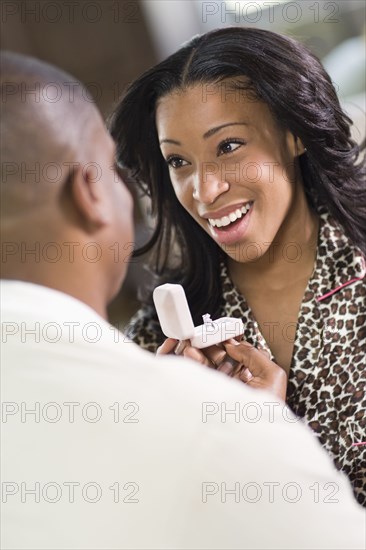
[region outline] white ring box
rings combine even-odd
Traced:
[[[192,318],[184,290],[181,285],[168,283],[156,287],[153,293],[153,298],[159,320],[163,333],[168,337],[180,340],[190,340],[193,347],[200,348],[205,348],[244,334],[244,325],[241,319],[230,317],[223,317],[216,320],[212,321],[209,314],[203,315],[204,324],[195,327]]]

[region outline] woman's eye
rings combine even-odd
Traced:
[[[243,145],[242,141],[227,141],[219,145],[218,150],[218,155],[220,155],[230,153],[234,151]]]
[[[169,167],[171,167],[175,169],[178,169],[188,164],[188,162],[179,157],[169,157],[166,161]]]

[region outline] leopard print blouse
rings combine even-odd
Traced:
[[[357,500],[366,507],[366,278],[365,257],[350,241],[337,223],[328,212],[324,211],[319,214],[320,219],[317,254],[312,275],[308,282],[301,305],[295,335],[293,354],[289,375],[286,401],[291,410],[313,429],[322,444],[331,455],[337,468],[344,471],[350,478]],[[221,316],[241,317],[245,326],[244,338],[253,345],[260,345],[268,351],[272,360],[276,361],[244,297],[234,285],[229,276],[226,265],[221,265],[222,295]],[[153,352],[165,339],[152,308],[144,307],[131,320],[126,334],[141,347]]]

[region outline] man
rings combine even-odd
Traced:
[[[170,356],[156,358],[129,342],[106,322],[106,307],[124,279],[133,236],[130,195],[114,170],[114,146],[95,107],[89,102],[81,84],[57,69],[34,59],[5,52],[2,57],[2,251],[1,315],[2,327],[2,547],[11,549],[252,548],[363,548],[365,522],[362,509],[355,503],[348,480],[334,468],[313,435],[286,409],[284,403],[267,392],[257,392],[236,381],[190,361]],[[237,353],[246,354],[243,345]]]

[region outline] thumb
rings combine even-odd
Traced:
[[[262,347],[258,347],[257,349],[259,353],[260,353],[266,357],[266,358],[270,359],[271,356],[270,355],[269,351]]]
[[[254,346],[249,343],[245,341],[238,342],[237,340],[231,339],[223,343],[223,344],[228,355],[234,359],[244,364],[244,362],[247,363],[251,352],[255,350]]]
[[[245,342],[235,343],[228,342],[223,344],[224,345],[228,355],[237,361],[250,370],[253,376],[259,375],[268,362],[268,357],[266,353],[262,353],[249,343]]]

